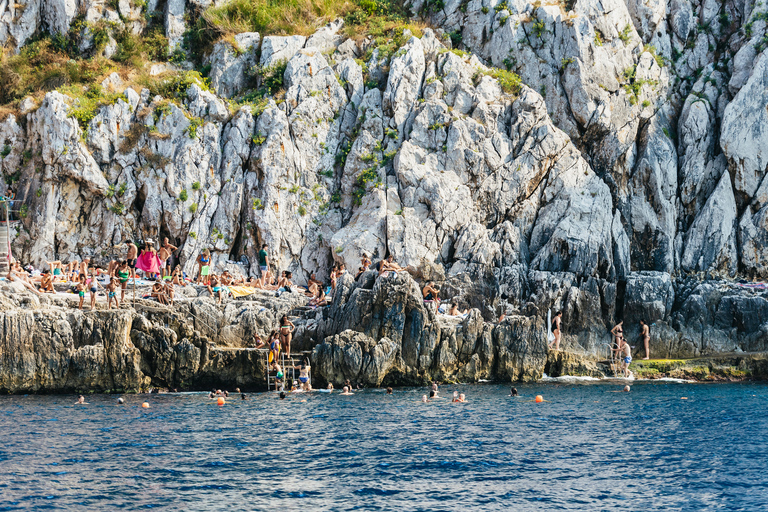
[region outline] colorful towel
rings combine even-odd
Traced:
[[[246,286],[229,286],[228,288],[230,292],[235,298],[240,297],[251,295],[255,292],[255,288],[250,287]]]

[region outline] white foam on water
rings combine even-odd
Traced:
[[[587,376],[568,376],[550,377],[544,374],[542,378],[538,382],[558,382],[562,383],[591,382],[598,382],[603,379]]]

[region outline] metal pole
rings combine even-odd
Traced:
[[[7,243],[7,257],[9,269],[10,269],[11,256],[10,227],[9,228],[10,218],[9,211],[10,209],[8,200],[5,202],[6,216],[6,221]]]

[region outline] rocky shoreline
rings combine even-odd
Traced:
[[[254,332],[265,334],[276,327],[280,316],[290,315],[297,327],[292,350],[311,359],[315,386],[338,385],[348,379],[363,386],[413,386],[431,382],[536,381],[543,376],[582,375],[597,377],[613,376],[605,361],[610,337],[605,324],[589,325],[595,312],[585,308],[583,298],[567,310],[562,352],[546,350],[546,303],[529,303],[520,311],[511,311],[502,322],[485,321],[477,308],[462,318],[438,314],[435,304],[423,302],[418,284],[408,272],[381,277],[371,270],[356,281],[349,275],[342,276],[331,306],[310,309],[304,295],[260,291],[244,299],[229,300],[218,307],[202,287],[182,287],[174,307],[139,298],[133,307],[107,311],[101,298],[95,311],[79,311],[75,294],[33,295],[16,282],[0,284],[0,315],[3,319],[0,340],[0,393],[135,392],[150,389],[206,390],[215,387],[260,390],[266,389],[266,350],[248,348]],[[653,321],[651,353],[673,360],[640,361],[637,347],[632,368],[638,378],[672,377],[704,381],[758,379],[768,378],[768,357],[764,349],[765,331],[759,318],[746,313],[744,303],[759,311],[768,305],[766,297],[728,287],[722,282],[705,282],[694,288],[678,310],[689,311],[692,304],[709,304],[696,321],[681,325],[674,312]],[[655,285],[627,298],[626,311],[662,312],[665,290]]]

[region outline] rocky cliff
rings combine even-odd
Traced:
[[[128,238],[168,236],[179,243],[183,267],[191,273],[197,252],[210,247],[216,265],[233,259],[254,275],[256,246],[268,242],[279,269],[293,270],[300,283],[313,271],[324,278],[335,261],[355,270],[362,250],[379,259],[389,252],[419,280],[439,281],[443,297],[477,309],[459,341],[448,342],[410,285],[391,297],[377,285],[347,285],[343,297],[307,327],[314,343],[341,335],[321,352],[339,358],[338,346],[357,345],[361,353],[402,351],[386,372],[393,379],[462,371],[475,355],[485,368],[465,375],[506,375],[498,351],[506,328],[538,348],[510,347],[514,357],[547,360],[542,348],[526,336],[542,328],[547,309],[564,309],[566,346],[572,351],[598,357],[609,340],[607,329],[622,317],[633,340],[641,317],[652,323],[653,352],[675,357],[764,350],[768,337],[765,291],[738,287],[737,279],[765,278],[768,247],[766,156],[768,109],[767,12],[761,2],[665,1],[542,2],[478,0],[427,0],[406,6],[420,25],[400,26],[375,37],[349,31],[354,15],[296,35],[232,30],[199,51],[188,45],[192,19],[212,19],[211,10],[225,4],[178,0],[163,2],[32,0],[26,4],[0,3],[0,41],[9,49],[5,58],[39,59],[45,33],[59,46],[88,57],[60,64],[82,66],[95,87],[71,86],[72,75],[47,77],[40,89],[4,106],[0,126],[0,173],[16,187],[21,224],[13,234],[13,253],[22,261],[92,257],[101,262],[119,254],[116,245]],[[126,66],[127,34],[145,34],[151,26],[175,63],[151,62],[138,71]],[[3,65],[2,84],[19,89],[18,73]],[[485,323],[508,311],[508,326]]]

